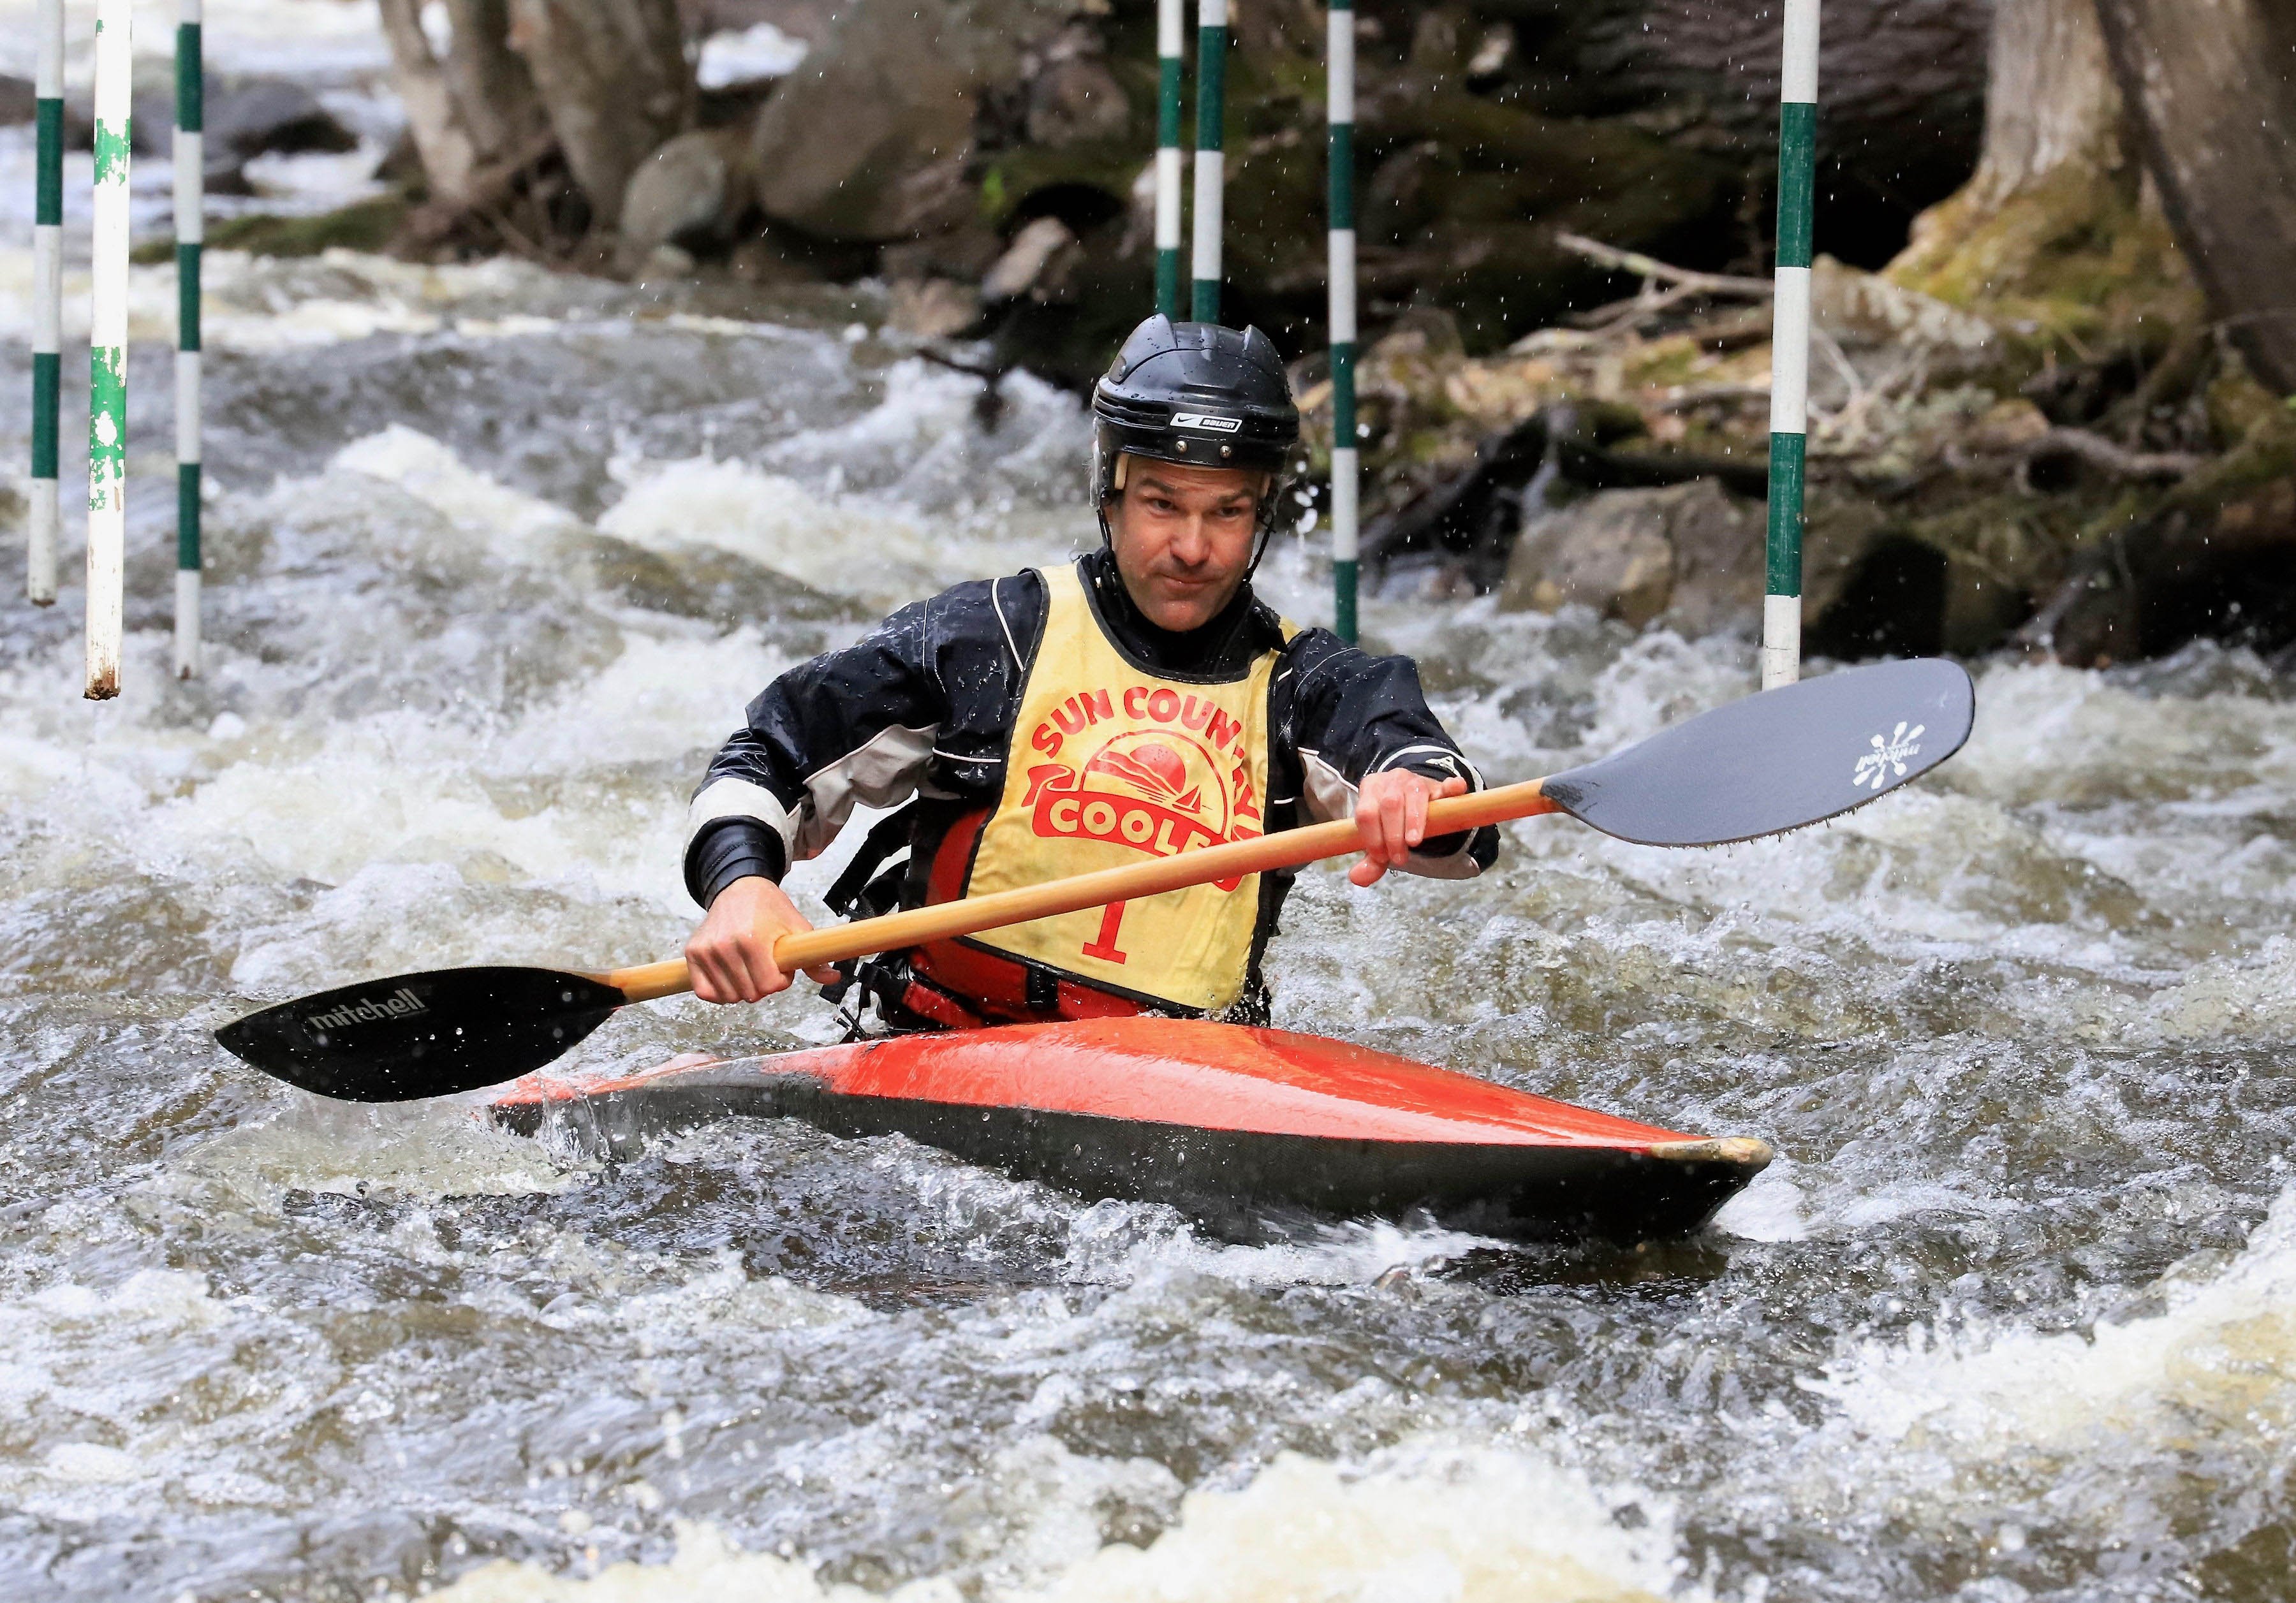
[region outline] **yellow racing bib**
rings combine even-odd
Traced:
[[[1268,699],[1276,653],[1259,654],[1242,678],[1206,684],[1163,678],[1132,666],[1109,641],[1095,615],[1078,568],[1046,576],[1049,606],[1042,641],[1025,684],[1000,802],[982,829],[965,893],[979,896],[1262,834],[1268,760]],[[1029,922],[973,938],[973,945],[1077,975],[1097,986],[1213,1013],[1238,1001],[1245,986],[1258,917],[1258,875]]]

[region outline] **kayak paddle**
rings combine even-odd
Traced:
[[[1946,660],[1924,659],[1874,665],[1759,693],[1692,718],[1603,760],[1550,777],[1431,803],[1428,838],[1557,811],[1628,842],[1672,846],[1718,846],[1804,827],[1842,814],[1935,768],[1964,745],[1973,720],[1973,689],[1964,670]],[[556,1059],[622,1006],[689,991],[687,963],[676,960],[595,974],[505,966],[439,970],[369,981],[265,1008],[216,1032],[221,1045],[260,1070],[305,1090],[350,1101],[414,1100],[498,1084]],[[1342,819],[1023,887],[778,937],[773,956],[784,972],[1355,853],[1362,844],[1353,819]]]

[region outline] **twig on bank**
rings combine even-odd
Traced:
[[[1678,388],[1653,401],[1642,403],[1651,410],[1667,413],[1690,411],[1707,405],[1732,405],[1767,402],[1771,393],[1771,386],[1767,380]]]
[[[1768,279],[1706,273],[1677,267],[1638,252],[1620,249],[1565,231],[1557,231],[1554,239],[1564,249],[1602,266],[1628,273],[1693,294],[1762,299],[1770,298],[1775,288]]]
[[[2070,456],[2117,479],[2165,482],[2180,479],[2202,466],[2204,458],[2186,453],[2142,453],[2130,451],[2099,435],[2083,429],[2056,426],[2021,448],[2021,471],[2029,472],[2036,460],[2051,455]]]

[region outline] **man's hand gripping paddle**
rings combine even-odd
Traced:
[[[1973,687],[1960,667],[1939,659],[1874,665],[1760,693],[1699,716],[1601,761],[1554,776],[1431,804],[1428,837],[1559,810],[1621,840],[1664,846],[1717,846],[1801,828],[1842,814],[1935,768],[1964,744],[1973,719]],[[595,974],[511,967],[455,969],[375,980],[266,1008],[216,1032],[222,1045],[258,1068],[307,1091],[352,1101],[398,1102],[463,1092],[512,1079],[559,1058],[621,1006],[691,989],[683,960]],[[784,972],[1356,852],[1361,844],[1355,822],[1344,819],[1038,885],[779,937],[773,956]]]

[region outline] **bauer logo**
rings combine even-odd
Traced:
[[[1176,413],[1171,421],[1171,427],[1177,429],[1193,429],[1201,431],[1221,433],[1234,433],[1242,428],[1241,418],[1227,415],[1199,413]]]
[[[302,1022],[306,1029],[324,1030],[338,1029],[355,1025],[408,1018],[427,1013],[428,1008],[409,988],[402,987],[388,996],[340,1004],[328,1011],[306,1018]]]

